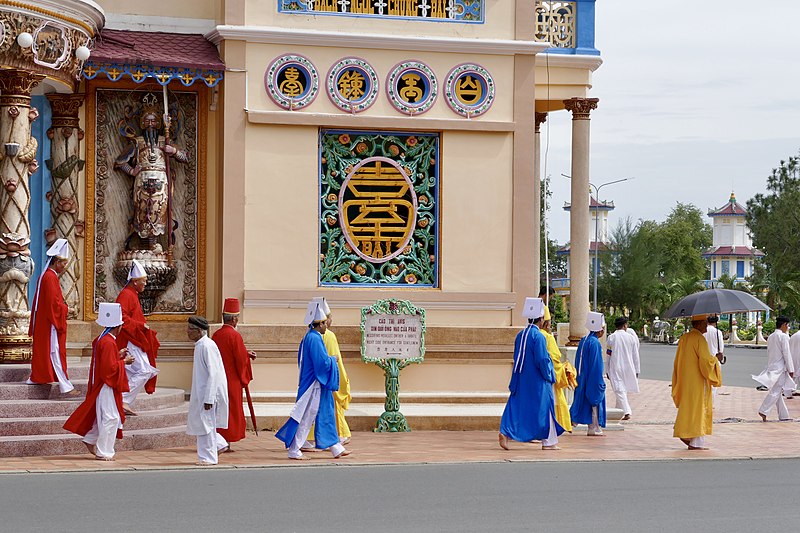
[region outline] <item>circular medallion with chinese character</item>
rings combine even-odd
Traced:
[[[332,103],[344,111],[356,113],[363,111],[370,107],[377,98],[379,90],[378,76],[372,66],[364,60],[352,57],[340,60],[332,66],[327,75],[327,92]]]
[[[395,161],[385,157],[375,156],[363,160],[354,167],[342,184],[338,202],[340,224],[343,229],[346,241],[357,255],[372,263],[383,263],[403,253],[413,234],[416,222],[417,198],[413,184],[406,170]]]
[[[424,113],[433,106],[438,95],[438,84],[434,72],[424,63],[417,61],[405,61],[395,66],[391,71],[387,79],[387,94],[392,105],[402,113],[413,115]]]
[[[273,101],[282,108],[290,110],[297,110],[308,106],[317,96],[319,89],[319,77],[318,72],[312,63],[304,56],[293,54],[278,57],[270,64],[265,74],[265,84],[267,92]]]
[[[458,114],[469,118],[481,115],[491,107],[495,96],[495,86],[494,81],[488,71],[479,65],[466,63],[457,66],[451,70],[446,79],[445,99],[450,107]]]

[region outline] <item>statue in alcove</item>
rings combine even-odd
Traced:
[[[132,213],[130,219],[131,232],[125,241],[124,250],[120,252],[114,270],[114,277],[123,286],[133,258],[144,264],[148,276],[148,286],[140,296],[145,314],[152,311],[157,297],[175,281],[177,271],[173,259],[174,237],[177,224],[172,212],[172,197],[174,177],[170,167],[173,161],[188,163],[188,155],[170,141],[170,130],[171,118],[169,112],[159,113],[158,98],[150,92],[142,100],[139,110],[129,109],[119,125],[120,134],[128,138],[129,142],[125,150],[115,161],[115,168],[133,178],[131,194],[132,202]]]

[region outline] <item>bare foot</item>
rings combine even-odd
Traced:
[[[708,450],[708,448],[706,447],[699,447],[688,445],[687,445],[689,450]]]
[[[123,404],[123,410],[126,416],[138,416],[138,414],[132,410],[130,406],[128,404],[124,403]]]
[[[112,457],[105,457],[95,456],[96,460],[102,461],[106,461],[111,462],[109,461],[114,461],[116,460]]]
[[[621,419],[621,420],[626,421],[626,420],[630,420],[631,416],[630,414],[625,414]]]
[[[214,463],[203,461],[198,461],[194,464],[197,466],[202,466],[204,467],[209,466],[213,466],[216,464]]]
[[[96,455],[96,446],[92,444],[86,443],[88,442],[83,442],[85,446],[86,446],[88,450],[92,455]]]
[[[70,391],[62,394],[62,396],[67,397],[80,397],[81,393],[76,389],[73,389]]]
[[[542,446],[542,450],[558,450],[562,449],[558,446],[556,445],[552,445],[550,446]]]
[[[764,414],[760,412],[758,413],[762,420],[762,422],[766,422],[767,420],[767,415]]]
[[[688,447],[690,447],[690,439],[682,438],[679,439]]]
[[[604,437],[605,435],[602,431],[598,431],[596,432],[587,432],[587,436],[592,437]]]
[[[218,450],[218,453],[224,453],[231,452],[230,445],[227,446]]]
[[[350,443],[351,439],[350,437],[347,437],[341,441],[342,446],[343,445],[346,445]]]
[[[334,456],[335,460],[336,459],[347,456],[351,454],[351,451],[347,450],[343,450],[339,455]]]
[[[309,458],[303,455],[301,455],[297,457],[287,457],[291,460],[308,460]]]
[[[509,450],[508,441],[508,437],[504,435],[500,432],[498,435],[499,444],[501,448],[505,450]]]

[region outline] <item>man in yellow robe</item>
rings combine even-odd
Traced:
[[[570,385],[570,381],[574,381],[575,371],[573,366],[567,361],[562,363],[561,358],[561,354],[554,336],[550,331],[551,327],[551,315],[549,309],[545,306],[543,327],[539,329],[545,337],[547,349],[552,361],[556,377],[556,381],[553,386],[554,392],[556,422],[568,432],[572,432],[571,417],[565,395],[565,389]],[[572,376],[572,380],[568,379]]]
[[[681,336],[675,357],[672,381],[672,396],[675,405],[678,409],[673,436],[678,438],[691,450],[705,450],[705,435],[712,434],[712,387],[722,386],[721,369],[718,359],[710,353],[704,334],[707,328],[707,315],[693,315],[692,320],[692,330]]]
[[[351,432],[344,415],[345,410],[349,408],[351,400],[350,382],[343,364],[343,359],[336,335],[330,328],[332,321],[332,314],[326,300],[322,299],[323,312],[327,315],[327,329],[323,337],[323,341],[329,355],[335,357],[337,361],[339,372],[339,390],[333,392],[337,427],[340,443],[344,445],[350,443]]]

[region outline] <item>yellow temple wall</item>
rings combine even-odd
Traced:
[[[106,14],[112,13],[123,15],[153,16],[164,17],[207,19],[216,20],[219,13],[219,5],[222,0],[137,0],[133,2],[126,0],[95,0],[102,8]],[[274,7],[274,4],[270,3]]]

